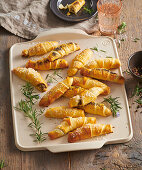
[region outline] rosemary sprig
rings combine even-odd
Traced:
[[[98,52],[98,48],[96,47],[92,47],[94,48],[90,48],[90,49]]]
[[[1,160],[0,163],[0,170],[5,167],[8,166],[6,165],[4,160]]]
[[[84,7],[83,8],[84,10],[91,15],[94,11],[92,8]]]
[[[106,53],[106,51],[104,50],[99,50],[102,52]]]
[[[24,95],[26,97],[27,97],[32,103],[34,99],[37,100],[39,99],[39,95],[35,94],[34,93],[34,87],[30,85],[30,83],[25,84],[27,85],[22,86],[21,91]]]
[[[110,105],[111,110],[113,115],[113,117],[117,117],[118,115],[119,110],[123,108],[120,107],[120,104],[118,100],[119,97],[112,98],[111,96],[107,98],[104,98],[104,102],[108,102]]]
[[[118,29],[117,30],[119,34],[123,34],[122,33],[127,32],[125,31],[126,23],[127,22],[122,22],[122,24],[118,26]]]
[[[138,83],[135,88],[133,92],[131,97],[137,96],[138,97],[135,101],[138,105],[138,107],[142,107],[142,87],[140,87],[140,83]]]
[[[14,107],[18,110],[24,112],[25,117],[28,117],[31,121],[31,122],[28,126],[33,129],[34,133],[32,134],[31,135],[35,137],[34,143],[35,142],[42,142],[47,139],[46,138],[45,135],[48,133],[44,133],[41,131],[41,127],[42,123],[41,124],[38,118],[43,112],[42,110],[39,111],[33,107],[34,105],[34,101],[38,99],[39,95],[33,95],[33,87],[28,83],[21,88],[23,90],[21,90],[22,92],[26,98],[25,100],[20,99],[22,100],[19,102],[18,103],[18,107]]]
[[[112,58],[114,57],[106,56],[106,58]]]
[[[137,38],[134,38],[133,42],[136,42],[141,39]]]
[[[48,74],[47,74],[45,79],[47,79],[47,83],[54,83],[54,81],[57,82],[59,81],[55,78],[57,77],[60,77],[62,79],[64,78],[60,75],[61,71],[62,70],[55,71],[57,70],[55,70],[52,75]]]

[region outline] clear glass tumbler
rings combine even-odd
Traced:
[[[98,14],[99,24],[100,30],[103,35],[111,35],[116,33],[119,22],[121,9],[122,8],[122,4],[121,0],[98,0],[97,6]]]

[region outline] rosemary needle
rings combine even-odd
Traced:
[[[120,106],[120,104],[118,100],[119,97],[112,98],[111,96],[107,98],[104,98],[104,102],[108,102],[110,105],[111,110],[113,115],[113,117],[117,117],[120,109],[122,109]]]
[[[5,162],[6,161],[2,160],[0,162],[0,170],[5,167],[8,165],[5,165]]]

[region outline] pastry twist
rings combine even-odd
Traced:
[[[23,50],[22,52],[22,56],[26,57],[30,57],[35,56],[43,55],[52,50],[58,46],[58,42],[54,41],[46,41],[48,42],[39,43],[32,47],[28,49]]]
[[[76,14],[77,14],[77,13],[82,7],[85,3],[85,0],[77,0],[75,1],[71,4],[68,5],[69,12]]]
[[[47,58],[49,61],[53,61],[59,58],[61,58],[70,54],[71,53],[72,53],[80,49],[79,45],[76,43],[71,42],[69,43],[60,45],[60,46],[56,48],[52,51],[50,53],[47,57]]]
[[[85,124],[90,123],[94,123],[92,124],[96,123],[96,118],[94,117],[84,117],[74,118],[68,117],[70,118],[64,118],[60,125],[59,125],[52,131],[48,133],[48,135],[50,138],[51,139],[55,139],[65,135],[69,132],[75,130],[75,129],[80,127],[84,125]]]
[[[40,73],[39,73],[33,69],[31,68],[26,69],[28,68],[26,68],[18,67],[13,69],[13,73],[14,73],[20,78],[30,83],[34,86],[40,91],[43,92],[47,90],[47,85],[44,80],[41,76]]]
[[[80,95],[77,95],[73,97],[70,99],[69,104],[70,107],[74,107],[83,106],[95,100],[97,97],[98,96],[104,92],[104,90],[102,88],[98,87],[94,87],[88,90],[83,91]]]
[[[107,124],[108,125],[102,124],[86,124],[84,125],[80,128],[78,128],[72,132],[71,131],[68,135],[68,142],[72,143],[77,141],[86,139],[91,138],[97,136],[103,135],[106,134],[113,133],[112,126],[113,125]]]
[[[52,62],[50,62],[46,59],[42,58],[44,59],[42,59],[35,61],[30,60],[26,63],[26,67],[28,68],[32,68],[36,70],[48,70],[55,69],[66,68],[68,67],[68,63],[67,61],[63,59],[59,59]]]
[[[99,59],[96,59],[91,61],[85,65],[85,67],[90,69],[99,68],[111,69],[115,68],[119,68],[120,67],[120,63],[119,59],[113,58],[103,58]]]
[[[81,87],[73,86],[71,86],[70,89],[65,92],[64,97],[70,98],[77,95],[82,93],[85,89]]]
[[[110,92],[110,88],[105,84],[97,80],[91,79],[93,78],[83,77],[73,77],[73,84],[71,85],[75,86],[79,86],[86,89],[89,89],[93,87],[100,87],[104,89],[104,90],[103,94],[106,95],[108,95]]]
[[[71,64],[69,68],[67,73],[69,77],[70,76],[74,76],[78,71],[78,70],[82,68],[91,57],[93,54],[92,50],[88,49],[86,49],[83,51],[73,59]]]
[[[78,107],[82,109],[86,112],[86,113],[100,115],[100,116],[104,116],[104,117],[112,115],[112,113],[110,109],[108,108],[103,104],[99,104],[92,102],[90,103],[89,103],[86,105],[82,107]]]
[[[63,95],[71,86],[73,81],[73,79],[74,78],[68,77],[66,79],[61,82],[60,82],[55,86],[48,91],[41,99],[39,103],[39,106],[44,106],[44,107],[48,106]]]
[[[73,118],[78,117],[85,117],[84,111],[80,109],[71,108],[63,106],[59,106],[61,107],[56,107],[47,109],[45,113],[45,116],[49,118],[60,118],[71,117],[75,117]]]
[[[114,73],[109,70],[103,69],[102,68],[88,69],[84,67],[84,68],[81,69],[80,74],[84,76],[88,76],[89,77],[98,79],[105,80],[121,84],[125,83],[124,82],[124,77],[120,76],[115,73]]]

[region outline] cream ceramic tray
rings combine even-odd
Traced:
[[[24,117],[23,113],[16,110],[14,108],[21,99],[24,99],[24,96],[22,95],[20,90],[21,86],[26,83],[11,73],[11,70],[16,67],[20,66],[24,66],[28,59],[23,59],[21,56],[21,51],[30,47],[39,42],[51,40],[59,41],[61,45],[61,43],[70,42],[70,41],[79,43],[81,50],[74,53],[64,58],[70,63],[74,56],[79,53],[86,48],[97,47],[99,51],[94,51],[94,58],[97,57],[99,58],[108,56],[118,58],[118,55],[115,42],[111,38],[107,37],[96,37],[87,35],[83,31],[75,29],[52,29],[52,30],[45,32],[41,34],[35,39],[31,41],[23,43],[18,43],[12,46],[10,50],[10,77],[11,91],[12,111],[15,141],[17,148],[24,151],[45,150],[47,149],[52,152],[60,152],[80,150],[98,149],[99,148],[106,144],[110,144],[127,142],[132,138],[133,134],[128,103],[124,85],[112,83],[105,82],[111,89],[111,97],[120,97],[121,106],[120,115],[119,117],[115,118],[111,116],[106,118],[98,116],[95,116],[98,123],[111,124],[115,127],[113,131],[114,133],[81,141],[76,143],[67,143],[67,135],[55,140],[50,140],[47,136],[47,140],[40,144],[33,142],[34,138],[29,135],[33,132],[27,125],[29,124],[29,120]],[[48,132],[55,128],[62,120],[58,119],[46,118],[43,114],[40,118],[41,122],[43,122],[42,129],[43,132]],[[69,100],[66,98],[60,98],[49,107],[68,105]],[[53,71],[40,71],[41,75],[45,78],[48,73],[52,75]],[[66,77],[67,69],[61,71],[61,76]],[[122,76],[121,67],[120,69],[113,70]],[[103,101],[103,97],[107,96],[100,96],[96,101]],[[57,83],[53,84],[48,87],[48,90]],[[33,57],[34,60],[38,59],[38,57]],[[40,96],[42,97],[45,93],[41,93]],[[63,81],[59,77],[58,81]],[[99,50],[107,51],[105,53]],[[86,116],[94,116],[89,114]],[[39,107],[37,101],[37,107]],[[80,76],[78,72],[78,76]],[[39,93],[38,91],[35,92]]]

